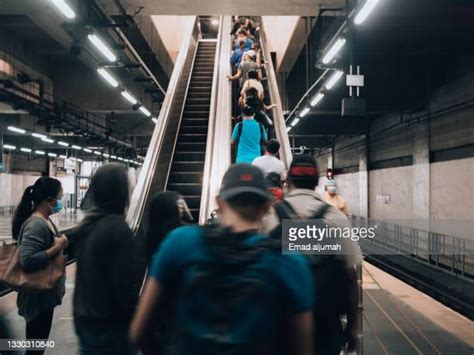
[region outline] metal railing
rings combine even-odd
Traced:
[[[395,254],[403,255],[424,263],[470,280],[474,280],[474,240],[453,236],[426,230],[419,229],[386,221],[362,217],[352,216],[353,225],[359,227],[372,227],[377,226],[376,231],[376,237],[371,239],[360,239],[361,249],[366,245],[377,245],[387,249]]]
[[[223,176],[231,163],[231,152],[230,148],[231,130],[231,111],[232,107],[231,94],[231,85],[227,78],[230,73],[230,64],[231,42],[230,38],[227,34],[231,31],[231,16],[221,16],[220,20],[215,60],[214,65],[214,73],[209,122],[204,174],[203,179],[203,188],[201,201],[199,222],[202,224],[209,218],[212,211],[216,208],[215,203],[215,197],[218,193],[219,187]]]
[[[152,136],[150,144],[138,182],[132,194],[130,206],[127,215],[127,221],[133,231],[137,231],[143,216],[148,199],[154,193],[165,189],[172,160],[188,87],[200,33],[196,15],[190,22],[174,68],[160,114]]]

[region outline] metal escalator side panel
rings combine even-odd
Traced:
[[[272,109],[274,125],[276,136],[281,146],[280,151],[280,158],[288,170],[292,160],[291,146],[286,128],[281,99],[279,92],[274,66],[272,60],[270,51],[268,47],[265,33],[263,17],[261,17],[260,28],[260,44],[265,60],[269,63],[265,65],[268,82],[268,87],[272,104],[276,104],[276,107]]]
[[[219,189],[222,178],[225,172],[231,164],[231,150],[230,146],[231,134],[232,86],[226,77],[231,74],[230,58],[232,46],[231,39],[229,35],[232,25],[232,20],[231,16],[221,16],[220,19],[215,61],[214,65],[215,69],[213,83],[209,120],[207,143],[203,180],[203,186],[201,198],[199,221],[202,225],[210,216],[210,214],[216,207],[215,198],[218,194]]]
[[[148,151],[136,186],[132,194],[130,205],[127,215],[127,221],[133,232],[137,231],[144,212],[147,200],[154,193],[165,189],[179,127],[186,96],[187,87],[191,73],[194,57],[200,33],[197,16],[191,18],[172,74],[161,110],[153,133]]]

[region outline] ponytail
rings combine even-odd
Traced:
[[[49,177],[42,177],[36,180],[35,184],[27,187],[24,192],[20,202],[15,212],[12,223],[12,233],[13,239],[17,240],[19,236],[22,225],[33,213],[43,201],[53,198],[56,198],[61,190],[61,184],[59,180]]]

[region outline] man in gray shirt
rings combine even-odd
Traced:
[[[245,52],[243,60],[239,66],[236,74],[232,76],[228,75],[228,79],[232,81],[236,80],[241,79],[241,88],[245,83],[245,82],[248,78],[248,73],[251,71],[255,71],[259,69],[259,65],[255,62],[256,54],[253,50],[252,50]]]

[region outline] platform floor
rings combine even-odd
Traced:
[[[474,351],[474,323],[410,286],[365,262],[364,267],[363,297],[364,311],[363,333],[364,339],[364,354],[394,354],[398,355],[423,354],[441,354],[472,355]],[[52,355],[75,354],[77,347],[77,340],[74,333],[71,310],[72,295],[74,287],[74,278],[75,268],[72,264],[68,269],[67,274],[68,278],[66,295],[63,304],[56,309],[50,339],[55,341],[55,349],[50,349],[45,353]],[[16,295],[12,294],[0,299],[0,305],[18,339],[24,337],[24,320],[17,315],[15,303]]]

